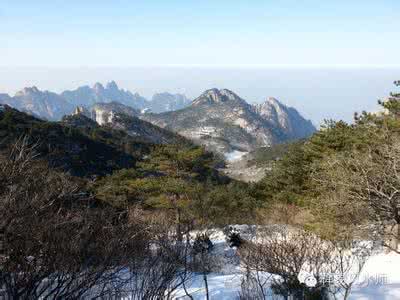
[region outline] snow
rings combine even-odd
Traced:
[[[385,300],[400,299],[400,255],[393,252],[388,253],[382,252],[372,256],[367,262],[360,277],[360,282],[358,282],[352,291],[349,298],[351,300],[361,300],[380,299]],[[376,277],[381,278],[385,278],[386,282],[378,284],[373,282]],[[367,286],[361,281],[366,281],[369,277],[372,282]]]
[[[386,252],[382,249],[370,257],[365,266],[358,280],[354,285],[348,300],[373,300],[377,299],[388,300],[400,300],[400,255],[393,252]],[[229,261],[226,261],[223,268],[220,272],[208,274],[207,277],[209,289],[210,299],[239,299],[239,293],[241,290],[241,281],[243,277],[243,272],[239,266],[229,265]],[[186,285],[187,290],[195,300],[201,300],[206,299],[203,277],[199,274],[194,277],[193,280]],[[210,238],[214,244],[215,250],[220,254],[224,252],[232,251],[226,243],[224,234],[220,230],[216,230],[211,233]],[[173,299],[190,299],[185,294],[183,288],[179,288]],[[278,300],[283,298],[272,294],[272,291],[267,291],[270,299]],[[342,299],[339,294],[336,299]],[[251,234],[251,227],[247,234]],[[242,226],[236,226],[242,229]]]
[[[234,150],[234,151],[227,153],[225,153],[225,157],[228,162],[232,162],[240,160],[244,155],[248,154],[248,152],[238,151],[239,150]]]

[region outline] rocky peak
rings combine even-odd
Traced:
[[[304,119],[296,109],[287,106],[281,103],[280,101],[273,97],[268,97],[264,102],[255,106],[255,111],[261,116],[265,119],[284,130],[288,136],[293,139],[298,138],[306,137],[312,134],[316,130],[311,121]]]
[[[231,101],[245,102],[244,101],[243,99],[242,99],[237,95],[233,92],[227,89],[223,89],[219,90],[219,89],[214,88],[204,92],[202,95],[193,101],[193,105],[205,104],[224,103]]]
[[[11,100],[11,98],[8,94],[4,93],[0,93],[0,103],[6,102]]]
[[[119,89],[119,88],[115,81],[112,81],[106,84],[106,89],[116,91],[120,90]]]
[[[124,114],[130,116],[136,116],[140,114],[141,113],[137,110],[136,110],[131,107],[125,105],[118,102],[111,102],[107,103],[97,103],[93,105],[90,109],[92,111],[96,111],[94,112],[100,111],[104,111],[108,113],[112,112],[115,114]]]
[[[81,115],[90,116],[90,113],[88,109],[87,109],[83,106],[77,106],[72,114],[73,115]]]
[[[263,103],[255,105],[255,109],[257,113],[265,117],[270,118],[274,118],[279,117],[280,114],[284,113],[285,110],[287,110],[287,107],[281,103],[276,98],[272,97],[268,97]]]
[[[97,93],[102,93],[104,91],[104,87],[101,83],[97,82],[93,87],[93,90]]]
[[[279,100],[273,97],[267,97],[266,102],[267,102],[273,105],[283,105],[283,104],[279,102]]]
[[[33,87],[26,87],[22,90],[16,93],[16,96],[23,96],[35,94],[39,94],[40,92],[40,90],[35,86],[31,86]]]
[[[89,116],[88,115],[87,116],[85,111],[78,111],[78,113],[75,113],[75,112],[71,115],[65,115],[61,120],[63,124],[76,127],[95,128],[99,125]]]
[[[262,104],[254,106],[249,104],[235,93],[227,89],[210,89],[201,94],[192,104],[184,109],[167,113],[142,115],[143,119],[151,122],[156,125],[170,129],[204,146],[209,150],[222,154],[228,157],[235,157],[239,154],[253,150],[257,148],[307,137],[313,133],[315,129],[311,122],[306,120],[293,108],[287,107],[274,98],[269,98]]]

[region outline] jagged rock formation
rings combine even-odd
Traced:
[[[123,104],[140,110],[148,106],[148,101],[137,93],[134,94],[129,91],[124,90],[119,88],[115,82],[111,81],[112,82],[107,83],[105,88],[101,83],[96,83],[92,88],[88,86],[79,87],[75,90],[71,91],[65,91],[61,94],[67,101],[76,106],[81,105],[86,106],[90,106],[96,103],[118,102]]]
[[[307,137],[315,130],[311,122],[304,119],[295,109],[286,107],[275,99],[266,101],[263,105],[255,106],[251,105],[230,90],[224,89],[212,89],[204,92],[201,96],[194,100],[190,106],[182,110],[158,114],[148,114],[140,117],[157,125],[174,131],[200,144],[204,145],[210,150],[221,153],[229,157],[230,153],[247,152],[251,151],[258,147],[270,146],[274,144]]]
[[[9,95],[4,93],[0,93],[0,104],[5,104],[11,101],[12,99]]]
[[[154,125],[138,118],[139,112],[132,108],[117,102],[112,102],[110,103],[97,103],[88,109],[81,107],[77,107],[73,115],[77,117],[81,115],[94,121],[99,125],[107,127],[116,130],[123,130],[133,137],[140,141],[155,144],[173,144],[182,143],[186,144],[189,142],[182,137],[172,132]],[[63,119],[67,121],[68,117]],[[75,121],[79,124],[80,121]]]
[[[13,98],[6,94],[0,94],[0,103],[7,104],[21,111],[23,111],[47,120],[57,120],[61,119],[63,115],[71,113],[73,110],[74,106],[72,105],[63,98],[57,94],[47,91],[40,91],[37,87],[33,86],[35,87],[25,88],[17,93]]]
[[[173,110],[177,110],[185,107],[191,102],[184,95],[178,94],[161,93],[153,95],[152,102],[136,93],[132,93],[124,89],[120,89],[113,80],[104,86],[100,83],[96,83],[93,87],[83,86],[71,91],[63,91],[60,95],[46,91],[40,91],[37,87],[26,88],[16,94],[15,97],[11,97],[7,94],[0,94],[0,104],[7,104],[21,111],[26,112],[43,119],[52,120],[60,120],[64,115],[68,115],[72,113],[75,107],[89,108],[97,103],[119,103],[143,113],[154,112],[163,112]]]
[[[286,106],[273,97],[268,97],[266,101],[261,104],[255,105],[255,109],[257,113],[274,124],[276,126],[282,129],[285,133],[289,139],[297,139],[309,136],[315,131],[315,127],[313,126],[312,122],[303,118],[296,109]]]

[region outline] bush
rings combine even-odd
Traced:
[[[193,244],[193,251],[194,255],[203,253],[207,253],[211,252],[214,246],[209,237],[207,234],[198,234],[195,239],[194,243]]]
[[[226,240],[228,244],[232,249],[234,247],[238,248],[242,245],[244,241],[243,240],[241,237],[240,232],[239,230],[231,226],[228,227],[224,229],[224,233],[226,237]]]

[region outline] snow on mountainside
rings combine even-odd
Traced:
[[[304,119],[295,109],[287,107],[276,100],[272,101],[268,100],[263,104],[256,106],[251,105],[230,90],[224,89],[212,89],[205,92],[195,100],[186,108],[176,111],[159,114],[147,114],[140,117],[157,125],[174,131],[205,146],[210,150],[226,155],[235,151],[248,152],[260,147],[270,146],[274,144],[307,137],[313,133],[315,129],[311,122]]]
[[[136,138],[144,142],[147,142],[155,144],[180,144],[189,142],[177,134],[159,127],[138,118],[140,112],[130,107],[117,102],[111,102],[109,103],[97,103],[89,108],[81,107],[77,107],[74,112],[73,115],[68,117],[69,122],[74,122],[79,120],[82,115],[102,126],[106,126],[113,129],[126,131],[131,136]]]
[[[112,122],[112,118],[111,115],[116,114],[124,114],[131,117],[134,116],[138,116],[141,112],[130,107],[117,102],[112,102],[108,103],[96,103],[87,110],[90,112],[92,118],[96,120],[100,125],[107,123]]]

